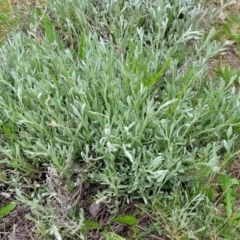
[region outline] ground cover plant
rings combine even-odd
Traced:
[[[36,239],[239,239],[239,175],[233,175],[232,166],[238,166],[240,105],[238,87],[240,74],[232,68],[222,68],[220,64],[215,64],[209,69],[209,64],[213,59],[218,63],[219,58],[228,54],[229,44],[222,43],[213,28],[209,29],[209,21],[231,5],[222,3],[207,10],[205,3],[193,0],[185,1],[132,0],[128,1],[94,0],[84,1],[49,0],[25,9],[24,23],[20,23],[2,44],[0,50],[0,167],[1,171],[0,230],[1,238]],[[223,31],[228,28],[221,24]]]

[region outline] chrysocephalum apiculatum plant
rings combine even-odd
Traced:
[[[160,192],[169,192],[180,184],[187,186],[213,172],[220,167],[221,154],[224,148],[228,150],[234,146],[236,137],[231,126],[239,117],[239,102],[237,94],[230,94],[231,84],[220,79],[218,84],[206,81],[206,61],[224,49],[212,40],[213,30],[206,37],[201,30],[199,22],[204,11],[200,3],[194,0],[186,1],[159,1],[155,0],[143,1],[138,0],[124,1],[81,1],[49,0],[43,5],[36,8],[27,32],[17,32],[0,48],[0,108],[1,114],[0,131],[3,138],[0,151],[2,157],[9,166],[29,174],[37,170],[39,166],[52,165],[70,182],[69,189],[73,188],[76,174],[73,168],[78,170],[79,177],[84,185],[99,184],[99,198],[112,198],[143,199],[145,203],[155,200]],[[200,170],[202,175],[198,176]]]
[[[35,15],[39,17],[31,24],[28,34],[18,33],[1,48],[2,61],[1,80],[2,133],[12,139],[3,143],[2,150],[9,157],[14,158],[13,165],[26,160],[25,165],[18,166],[28,171],[35,169],[37,162],[53,163],[61,171],[67,171],[69,164],[85,164],[84,176],[91,181],[104,185],[107,193],[117,196],[126,195],[143,198],[146,202],[165,186],[190,179],[189,174],[199,162],[209,161],[199,155],[211,143],[217,147],[210,150],[217,155],[222,146],[221,128],[217,130],[218,134],[206,134],[206,129],[202,130],[206,139],[200,144],[201,131],[197,128],[208,127],[213,129],[225,120],[219,117],[220,112],[208,111],[209,107],[221,96],[203,97],[204,87],[204,56],[192,59],[191,52],[199,50],[214,54],[221,49],[208,39],[204,42],[201,37],[202,33],[194,29],[193,20],[197,21],[203,11],[201,6],[192,1],[173,3],[154,1],[89,1],[84,3],[80,1],[72,1],[68,4],[61,0],[49,2],[41,8],[37,9]],[[187,68],[178,72],[178,66]],[[191,41],[195,42],[191,47],[187,46]],[[221,106],[222,99],[215,103]],[[41,32],[45,35],[39,40]],[[216,120],[212,121],[214,115]]]

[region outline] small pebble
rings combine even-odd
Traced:
[[[97,199],[96,201],[95,201],[90,205],[89,210],[92,216],[95,217],[96,217],[96,216],[100,210],[101,204]]]

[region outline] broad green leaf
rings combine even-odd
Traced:
[[[135,217],[126,215],[127,216],[120,216],[116,218],[113,220],[114,222],[123,223],[129,225],[133,225],[137,223],[138,222],[136,218]]]
[[[224,201],[226,205],[226,210],[228,218],[229,217],[233,214],[232,213],[233,210],[236,197],[236,195],[235,191],[231,188],[224,194]]]
[[[226,174],[225,174],[221,176],[221,185],[224,192],[224,202],[226,205],[226,210],[228,218],[231,217],[235,202],[236,198],[236,193],[234,189],[232,187],[233,185],[238,184],[238,180],[237,182],[236,179],[232,178]]]
[[[221,177],[221,184],[223,191],[225,191],[231,187],[232,185],[231,179],[227,174],[223,174]]]
[[[14,210],[17,205],[16,203],[12,202],[6,205],[0,209],[0,219],[4,217],[4,216],[8,214],[13,210]]]
[[[240,184],[238,180],[236,178],[232,178],[228,175],[227,174],[223,174],[221,177],[221,184],[223,191],[225,191],[234,185],[238,185]]]

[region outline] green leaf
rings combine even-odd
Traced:
[[[44,21],[45,29],[45,35],[48,41],[52,43],[52,41],[53,43],[55,39],[54,36],[54,30],[51,22],[49,18],[50,17],[46,17]]]
[[[157,82],[158,80],[169,66],[171,62],[171,59],[168,59],[164,64],[160,70],[160,72],[159,70],[155,76],[153,76],[153,78],[147,81],[146,84],[147,86],[151,86]]]
[[[124,216],[120,216],[112,220],[115,222],[122,223],[129,225],[133,225],[137,223],[138,222],[136,218],[132,216],[127,216],[128,215]]]
[[[0,209],[0,219],[4,217],[4,216],[8,214],[13,210],[14,210],[17,205],[16,203],[12,202],[6,205]]]
[[[225,221],[225,217],[223,217],[219,215],[215,215],[214,214],[213,219],[219,222],[224,222]]]
[[[78,49],[78,55],[79,59],[83,59],[84,47],[85,37],[84,33],[82,33],[81,38],[79,42]]]
[[[234,190],[230,188],[224,195],[225,195],[224,200],[224,201],[226,205],[226,207],[227,217],[231,217],[234,206],[235,201],[236,197],[236,194]]]
[[[223,191],[225,191],[234,185],[239,185],[239,181],[235,178],[232,178],[228,176],[230,175],[224,174],[221,177],[221,184]]]
[[[232,178],[230,178],[227,174],[223,174],[221,177],[221,185],[224,192],[224,203],[226,204],[226,208],[227,216],[230,217],[231,217],[234,206],[234,205],[236,198],[236,193],[232,186],[238,184],[238,181],[236,179]]]
[[[63,43],[59,35],[55,29],[54,30],[54,39],[55,39],[59,50],[63,50]]]
[[[238,212],[234,213],[233,218],[233,220],[240,220],[240,211],[236,211]]]
[[[225,191],[229,189],[232,185],[231,179],[227,174],[223,174],[221,177],[221,184],[223,191]]]
[[[231,178],[231,183],[232,187],[234,185],[239,185],[239,180],[238,180],[235,178]]]
[[[213,188],[207,188],[203,190],[205,195],[211,200],[212,200],[216,197],[217,193],[215,189]]]
[[[228,142],[225,140],[222,141],[223,143],[224,148],[228,151],[230,151],[230,148]]]
[[[44,21],[45,29],[45,35],[47,40],[51,43],[53,43],[55,41],[58,47],[58,49],[62,50],[63,48],[63,43],[59,35],[55,29],[54,29],[53,25],[50,20],[49,17],[46,17]]]
[[[227,136],[229,140],[230,138],[231,137],[233,133],[232,126],[230,126],[227,131]]]
[[[84,230],[88,230],[95,229],[99,228],[99,223],[97,222],[92,221],[88,220],[85,220],[84,223],[84,227],[83,225]]]

